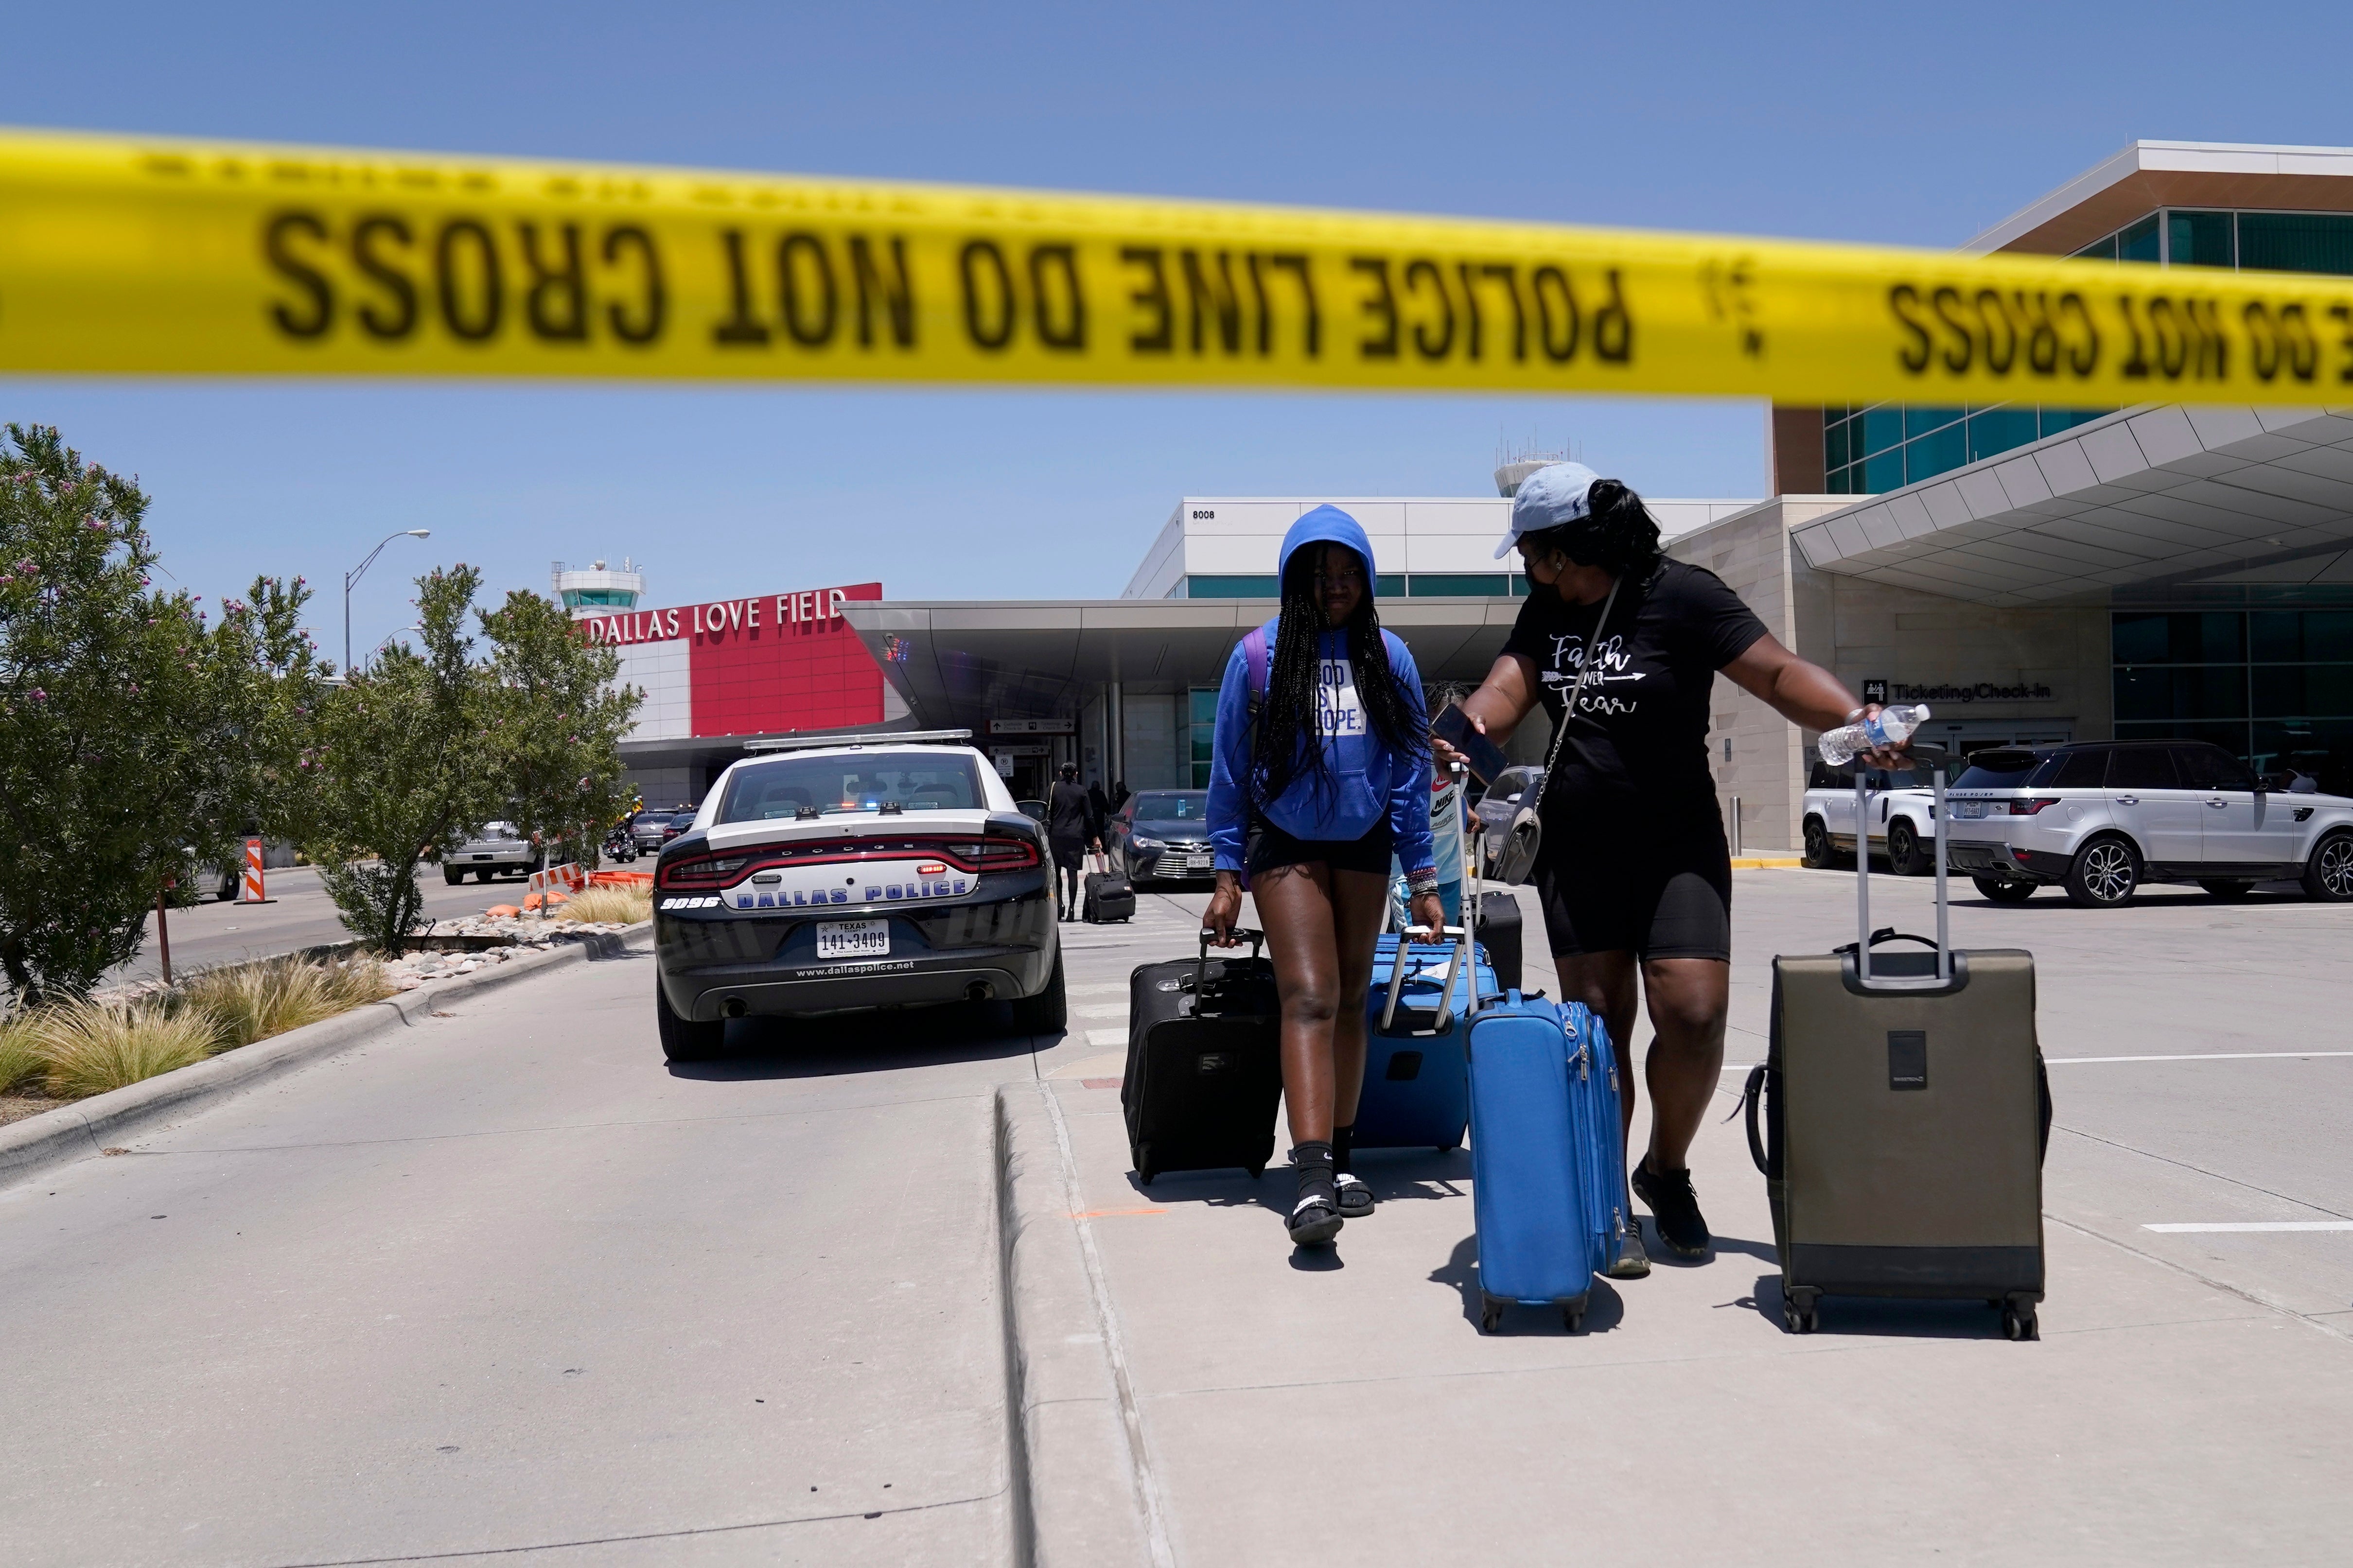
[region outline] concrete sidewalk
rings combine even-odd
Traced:
[[[2353,1470],[2353,1346],[2326,1321],[2347,1270],[2305,1268],[2306,1304],[2273,1305],[2230,1267],[2168,1257],[2100,1215],[2152,1213],[2110,1138],[2054,1136],[2050,1168],[2049,1288],[2041,1343],[2010,1344],[1982,1304],[1829,1303],[1817,1336],[1784,1333],[1765,1195],[1737,1123],[1712,1120],[1693,1155],[1697,1184],[1719,1242],[1715,1260],[1595,1290],[1585,1334],[1569,1336],[1551,1313],[1514,1308],[1500,1336],[1480,1334],[1468,1155],[1370,1154],[1358,1162],[1383,1205],[1325,1253],[1291,1251],[1279,1226],[1293,1193],[1288,1173],[1163,1176],[1146,1191],[1131,1175],[1117,1095],[1118,1052],[1058,1063],[1046,1081],[1069,1129],[1075,1225],[1089,1233],[1113,1321],[1062,1327],[1118,1344],[1161,1540],[1154,1555],[1174,1563],[1872,1560],[2182,1563],[2343,1560]],[[1821,951],[1852,918],[1851,883],[1798,872],[1744,873],[1739,970],[1751,982],[1772,950]],[[2035,910],[2060,984],[2045,984],[2045,1048],[2094,1033],[2100,990],[2064,984],[2076,962],[2051,913]],[[2211,1004],[2222,979],[2210,968],[2146,974],[2144,1005],[2153,1012]],[[2211,923],[2204,905],[2129,926],[2079,924],[2087,964],[2110,942],[2138,946],[2171,917]],[[2297,907],[2280,915],[2312,942],[2339,940],[2336,912]],[[1983,945],[2017,914],[1957,910],[1962,940]],[[1759,998],[1742,997],[1730,1056],[1740,1060]],[[2342,1062],[2306,1064],[2332,1094],[2347,1082]],[[1917,886],[1890,888],[1888,919],[1905,912]],[[2063,1079],[2061,1106],[2103,1102]],[[1126,1457],[1104,1453],[1107,1486]],[[2156,1049],[2195,1051],[2178,1033]]]

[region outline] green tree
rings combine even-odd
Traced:
[[[520,828],[548,845],[552,860],[560,839],[574,858],[595,865],[605,830],[628,806],[617,745],[629,730],[643,695],[633,689],[613,687],[620,659],[612,648],[589,642],[561,605],[531,592],[512,591],[501,608],[482,615],[482,628],[492,646],[488,672],[493,759],[505,793],[504,812]]]
[[[310,770],[315,776],[308,847],[347,928],[382,951],[398,953],[424,921],[416,872],[427,851],[476,834],[502,800],[491,734],[496,717],[466,624],[481,574],[463,563],[417,578],[421,653],[397,644],[352,673],[324,704]]]
[[[193,595],[153,589],[155,552],[141,523],[149,500],[134,483],[82,459],[51,427],[8,426],[0,448],[0,798],[8,804],[12,831],[0,836],[0,973],[21,1001],[81,994],[141,949],[146,915],[165,884],[216,867],[248,829],[281,833],[300,819],[301,751],[324,672],[299,623],[308,590],[263,577],[211,627]]]

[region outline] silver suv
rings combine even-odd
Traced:
[[[2147,882],[2193,882],[2219,899],[2242,898],[2257,881],[2296,879],[2316,901],[2353,901],[2353,800],[2309,791],[2301,778],[2290,791],[2270,790],[2242,761],[2211,743],[2175,741],[2073,743],[2045,752],[2007,748],[1978,752],[1949,791],[1948,864],[1997,902],[2021,902],[2044,884],[2057,884],[2081,907],[2119,907]]]

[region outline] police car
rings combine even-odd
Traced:
[[[656,1016],[664,1053],[672,1060],[707,1059],[720,1051],[727,1018],[776,1016],[994,999],[1010,1001],[1020,1031],[1045,1034],[1063,1027],[1067,1013],[1058,922],[1042,828],[1020,810],[988,760],[956,731],[756,743],[718,780],[690,828],[663,847],[655,872]]]

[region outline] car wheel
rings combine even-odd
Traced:
[[[1035,1035],[1060,1033],[1067,1026],[1068,1005],[1062,956],[1059,952],[1046,987],[1035,995],[1017,1000],[1012,1005],[1013,1023],[1017,1033]]]
[[[1928,869],[1928,858],[1920,846],[1915,830],[1907,821],[1899,818],[1890,824],[1887,836],[1888,853],[1891,869],[1895,875],[1908,877],[1920,875]]]
[[[2120,837],[2105,836],[2093,839],[2078,851],[2071,864],[2064,884],[2068,899],[2081,908],[2116,908],[2128,903],[2137,891],[2142,871],[2141,860],[2130,842]]]
[[[1815,868],[1830,868],[1835,864],[1835,856],[1825,824],[1820,817],[1808,816],[1803,824],[1803,850],[1805,866]]]
[[[2037,884],[2031,882],[2015,882],[1989,877],[1972,877],[1973,884],[1983,896],[1994,902],[2004,904],[2021,904],[2028,900],[2037,889]]]
[[[2211,896],[2220,900],[2233,901],[2243,899],[2251,893],[2253,884],[2252,880],[2241,879],[2200,879],[2198,885]]]
[[[2307,897],[2316,901],[2340,902],[2353,900],[2353,833],[2339,831],[2327,836],[2318,844],[2307,863],[2301,879]]]
[[[664,1055],[670,1061],[702,1061],[717,1058],[723,1048],[725,1027],[723,1019],[702,1023],[681,1018],[673,1011],[657,976],[656,997],[658,1032]]]
[[[465,878],[465,872],[462,868],[451,867],[444,867],[445,879],[448,885],[455,886],[461,884]]]

